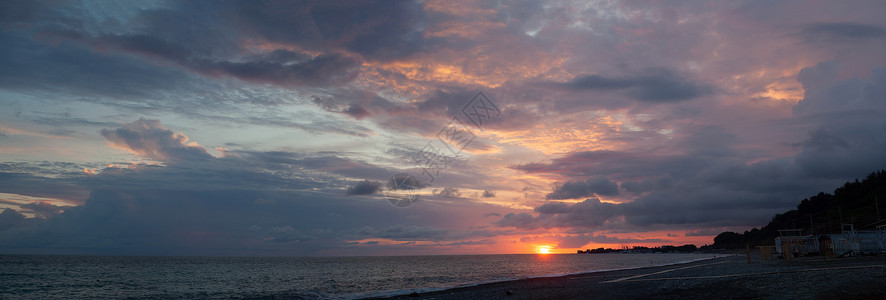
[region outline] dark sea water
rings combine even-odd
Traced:
[[[0,255],[0,299],[91,298],[240,298],[266,297],[319,299],[332,298],[354,298],[404,294],[504,280],[663,265],[712,258],[714,255],[692,254],[583,254],[537,255],[520,255],[414,256],[370,257],[165,257]]]

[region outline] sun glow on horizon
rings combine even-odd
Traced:
[[[551,247],[549,246],[539,246],[537,249],[537,253],[540,254],[549,254],[551,250]]]

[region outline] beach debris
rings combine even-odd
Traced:
[[[409,297],[419,297],[419,294],[417,292],[413,291],[410,295],[409,293]]]
[[[511,290],[507,290],[506,292],[506,296],[507,295],[509,296],[514,294],[515,293]]]

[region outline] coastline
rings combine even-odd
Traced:
[[[820,257],[800,258],[789,262],[782,260],[762,260],[752,255],[751,264],[744,255],[712,258],[685,263],[617,270],[601,271],[550,277],[539,277],[479,284],[413,294],[409,293],[388,297],[371,297],[363,299],[585,299],[591,297],[609,299],[665,299],[688,298],[760,299],[770,298],[789,299],[842,298],[859,299],[886,298],[886,285],[881,285],[886,279],[886,255],[842,258],[825,260]]]
[[[698,258],[655,265],[639,266],[622,268],[604,269],[564,273],[528,276],[520,278],[507,278],[468,283],[452,286],[393,290],[365,293],[342,295],[343,299],[389,299],[403,296],[407,296],[413,293],[424,294],[429,294],[449,290],[464,288],[471,288],[476,286],[506,282],[544,278],[554,278],[588,274],[595,273],[612,272],[634,270],[679,265],[720,258],[737,255],[735,254],[719,254],[711,257]],[[556,254],[559,255],[586,255],[584,254]],[[605,255],[632,255],[630,254],[602,254]],[[592,255],[601,255],[599,254],[589,254]]]

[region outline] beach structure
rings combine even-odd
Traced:
[[[877,226],[875,230],[855,230],[854,224],[842,224],[840,233],[832,233],[812,235],[801,235],[803,229],[793,229],[779,230],[779,237],[775,237],[775,251],[788,259],[792,256],[804,256],[812,254],[828,257],[874,254],[886,252],[886,225]],[[793,255],[785,255],[789,252]]]

